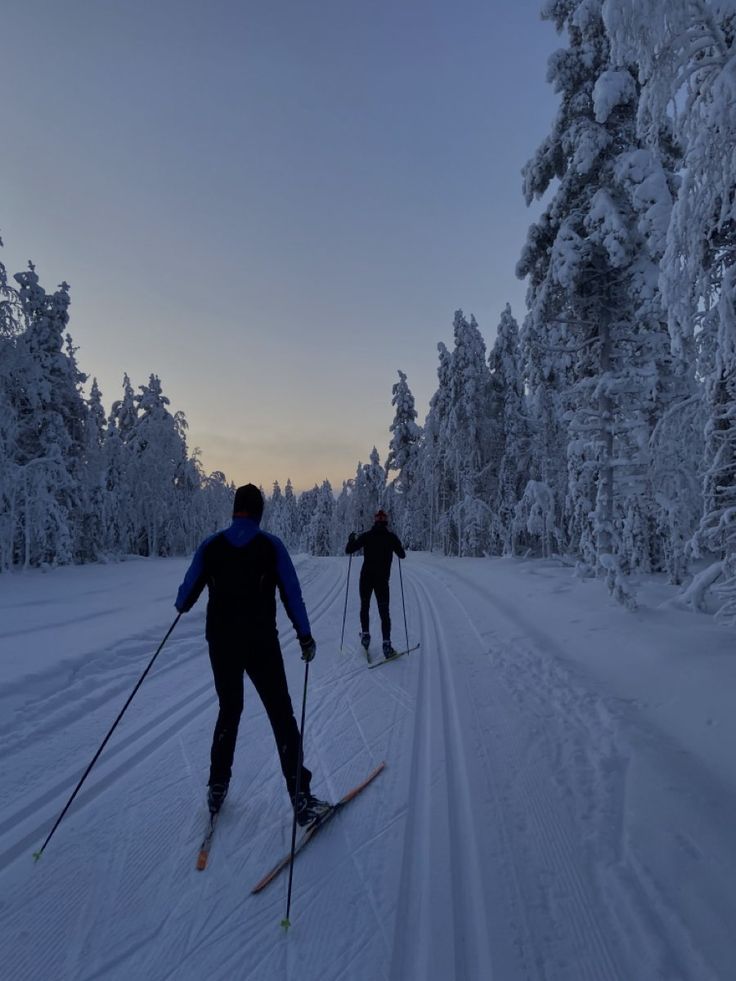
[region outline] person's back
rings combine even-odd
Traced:
[[[278,638],[275,595],[276,587],[296,632],[305,662],[313,659],[316,650],[296,571],[282,540],[259,529],[264,503],[262,494],[254,484],[239,486],[234,498],[232,523],[228,528],[209,537],[198,547],[177,594],[176,606],[180,613],[190,610],[206,586],[209,592],[206,633],[219,710],[211,745],[207,803],[212,814],[218,812],[228,792],[240,719],[244,702],[243,676],[247,673],[262,702],[272,728],[289,796],[293,805],[297,822],[304,826],[328,811],[330,805],[311,795],[311,772],[303,763],[301,741],[290,697]]]
[[[384,655],[388,657],[395,654],[390,640],[391,626],[389,607],[389,581],[393,555],[397,555],[399,559],[405,559],[405,551],[398,537],[388,530],[388,515],[381,509],[375,514],[375,523],[369,531],[357,536],[351,532],[345,551],[349,556],[362,549],[364,556],[359,582],[360,600],[361,642],[367,651],[370,643],[369,622],[369,609],[371,593],[375,593],[382,629]]]
[[[244,545],[233,544],[225,533],[218,534],[205,546],[203,558],[204,572],[209,590],[206,635],[208,639],[237,635],[243,640],[263,641],[276,636],[276,617],[277,557],[276,546],[264,533],[258,532]]]
[[[389,579],[393,555],[397,554],[400,558],[404,558],[404,551],[398,538],[393,532],[389,531],[385,523],[376,522],[370,530],[361,535],[355,540],[356,550],[362,547],[364,556],[363,569],[372,576],[378,579]]]

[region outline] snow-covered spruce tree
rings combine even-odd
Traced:
[[[734,319],[736,236],[736,78],[733,66],[736,53],[736,2],[723,0],[608,0],[604,9],[617,60],[636,60],[643,87],[638,127],[651,146],[659,148],[663,121],[671,113],[676,135],[683,149],[682,181],[669,224],[661,280],[675,351],[687,354],[695,343],[699,351],[699,372],[706,386],[706,442],[703,516],[693,544],[697,552],[713,557],[713,568],[704,572],[704,581],[717,582],[722,595],[721,617],[736,620],[736,323]]]
[[[19,413],[33,374],[28,358],[24,359],[25,347],[19,343],[22,313],[19,308],[17,292],[8,282],[5,265],[0,262],[0,571],[6,571],[14,564],[20,543],[19,532],[19,509],[22,490],[19,441]]]
[[[104,519],[107,512],[107,466],[105,448],[107,421],[100,390],[96,379],[94,377],[87,402],[88,409],[85,420],[85,439],[83,485],[83,499],[84,503],[83,518],[80,524],[80,540],[78,550],[83,562],[95,561],[104,553],[105,533]]]
[[[64,351],[65,332],[68,323],[69,287],[64,282],[54,294],[48,295],[41,286],[33,265],[29,263],[28,271],[16,275],[25,330],[17,342],[24,348],[23,360],[34,365],[29,388],[24,392],[18,408],[18,463],[21,488],[18,512],[22,529],[24,565],[71,563],[75,558],[75,524],[77,516],[82,514],[80,478],[84,457],[84,425],[86,406],[80,392],[80,385],[84,377],[77,369],[71,342]]]
[[[499,461],[498,466],[495,498],[492,503],[492,515],[490,550],[494,553],[508,555],[513,553],[513,523],[515,509],[522,497],[529,474],[529,439],[524,400],[524,384],[518,325],[508,303],[502,313],[494,346],[489,357],[492,398],[498,414],[494,428],[493,457]]]
[[[422,430],[416,422],[417,415],[414,398],[408,385],[406,374],[399,370],[399,382],[394,385],[392,391],[392,404],[395,408],[395,417],[390,427],[391,437],[385,472],[397,471],[397,475],[390,484],[386,503],[391,512],[393,526],[405,546],[417,548],[420,534],[414,530],[420,526],[417,520],[417,483],[419,476],[419,455],[421,450]]]
[[[312,516],[316,510],[320,495],[320,487],[316,483],[310,490],[304,491],[299,495],[297,503],[297,526],[299,530],[299,534],[297,547],[300,552],[309,552],[309,528]]]
[[[332,554],[333,550],[332,541],[332,522],[334,506],[334,498],[331,486],[328,480],[325,480],[319,488],[315,500],[313,509],[306,532],[306,540],[307,550],[310,554],[318,556],[326,556]]]
[[[655,547],[649,440],[655,420],[658,384],[667,349],[657,289],[657,270],[632,193],[631,164],[641,145],[636,133],[637,81],[628,67],[613,68],[599,0],[547,0],[542,14],[568,33],[569,46],[550,58],[549,77],[561,95],[561,106],[551,134],[525,168],[525,191],[528,202],[543,195],[556,177],[560,182],[541,220],[533,226],[517,272],[530,278],[531,343],[545,346],[545,326],[554,325],[550,341],[569,362],[561,362],[570,384],[561,394],[568,417],[566,527],[570,547],[585,562],[606,573],[611,592],[628,605],[635,604],[623,571],[632,567],[649,567]],[[648,189],[659,196],[654,204],[667,209],[670,188],[664,178],[657,187],[652,180]],[[623,534],[638,521],[642,527],[634,534]]]
[[[275,535],[283,540],[284,537],[282,528],[283,512],[283,495],[278,480],[273,483],[271,496],[266,499],[264,512],[260,527],[265,531]]]
[[[332,527],[332,553],[338,555],[342,555],[350,532],[354,530],[352,526],[352,505],[351,500],[353,488],[353,479],[343,481],[341,491],[336,500],[333,512]]]
[[[358,463],[350,500],[350,507],[349,516],[351,529],[359,533],[366,530],[372,526],[376,511],[383,506],[384,501],[386,478],[385,470],[380,463],[380,457],[374,445],[370,455],[370,462],[366,464]]]
[[[283,534],[283,540],[289,549],[294,549],[298,546],[300,531],[299,524],[298,507],[291,480],[287,477],[287,482],[285,486],[283,494],[282,517],[281,525]]]
[[[236,488],[234,482],[229,482],[222,471],[213,471],[212,473],[203,475],[198,497],[204,501],[203,514],[203,522],[197,537],[197,544],[202,538],[218,529],[225,527],[229,522],[232,510],[232,504]]]
[[[105,494],[103,500],[103,526],[105,530],[105,553],[118,556],[133,553],[136,547],[136,530],[138,523],[136,512],[138,498],[134,482],[135,455],[132,446],[137,420],[137,411],[134,391],[126,372],[123,378],[123,398],[113,402],[108,419],[103,445],[106,479]]]
[[[187,457],[185,436],[186,422],[181,411],[172,415],[167,408],[171,401],[163,394],[159,377],[151,374],[148,385],[140,385],[140,394],[136,396],[138,415],[134,431],[127,444],[135,455],[131,473],[134,479],[136,512],[138,519],[136,534],[136,550],[139,554],[152,556],[174,554],[185,550],[188,543],[183,523],[183,509],[187,504],[183,480]]]
[[[489,503],[495,491],[496,471],[493,454],[491,387],[484,342],[474,317],[469,322],[459,309],[453,320],[454,350],[449,352],[443,343],[439,344],[438,388],[432,397],[424,429],[420,467],[422,487],[417,497],[417,510],[427,518],[428,533],[422,536],[430,549],[439,544],[445,554],[480,555],[487,550],[491,517]]]
[[[438,345],[439,363],[437,370],[438,387],[430,400],[429,410],[425,421],[423,445],[420,463],[422,493],[417,495],[417,520],[422,522],[422,547],[432,551],[438,544],[447,552],[446,544],[440,531],[441,518],[448,508],[449,491],[445,479],[445,445],[444,438],[450,406],[450,376],[451,354],[441,341]]]
[[[497,493],[498,455],[498,440],[494,439],[491,425],[497,415],[492,408],[492,395],[490,375],[486,360],[486,347],[474,316],[468,321],[458,309],[453,322],[454,344],[450,364],[450,403],[446,425],[443,433],[445,474],[451,502],[446,515],[449,546],[458,555],[481,555],[488,550],[492,514],[489,504]]]
[[[564,412],[564,396],[572,382],[571,359],[561,346],[564,333],[562,325],[541,323],[531,312],[526,318],[520,337],[524,380],[527,389],[526,400],[529,435],[528,482],[514,516],[514,553],[521,554],[532,552],[547,557],[566,548],[567,538],[562,530],[564,525],[564,507],[567,496],[567,471],[566,460],[568,439],[567,422]],[[538,499],[543,501],[544,522],[526,520],[527,503]]]

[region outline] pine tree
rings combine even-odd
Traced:
[[[736,11],[732,2],[700,0],[609,0],[604,11],[617,60],[636,60],[643,85],[638,129],[654,152],[661,152],[662,136],[671,123],[683,151],[681,182],[667,228],[667,244],[662,263],[661,285],[676,357],[691,363],[697,350],[699,375],[705,380],[705,471],[702,520],[692,544],[697,552],[712,555],[717,565],[704,576],[713,581],[721,571],[722,616],[736,619],[736,384],[736,348],[734,344],[736,283],[732,265],[736,242],[736,85],[732,63],[736,49]],[[692,430],[694,395],[686,403],[684,434]]]
[[[523,371],[519,340],[519,328],[508,303],[501,315],[496,341],[489,357],[493,402],[498,412],[494,432],[493,458],[498,462],[496,492],[492,505],[493,521],[491,532],[491,551],[506,555],[513,553],[513,529],[515,509],[522,497],[529,472],[529,438],[525,411]]]
[[[490,375],[486,362],[486,347],[474,317],[467,321],[461,310],[457,310],[453,322],[454,345],[449,365],[449,402],[446,420],[440,435],[444,468],[443,481],[447,498],[445,513],[440,520],[446,550],[461,555],[481,555],[488,547],[492,514],[489,503],[496,493],[497,460],[493,458],[494,442],[491,431],[492,408]]]
[[[79,390],[83,375],[78,371],[71,341],[64,352],[65,334],[69,318],[69,287],[65,282],[50,297],[41,286],[33,264],[29,263],[28,271],[16,275],[25,329],[20,342],[33,366],[33,373],[18,409],[18,445],[17,462],[21,472],[21,503],[19,508],[23,539],[23,562],[26,566],[39,563],[62,564],[75,560],[75,516],[82,513],[79,479],[84,449],[83,433],[86,407]]]
[[[451,402],[450,379],[452,355],[441,341],[438,345],[439,363],[437,371],[438,387],[430,400],[429,410],[425,422],[421,467],[424,492],[424,506],[417,509],[426,521],[423,545],[431,551],[439,541],[444,551],[448,551],[444,533],[446,525],[444,517],[451,504],[449,500],[450,492],[446,478],[446,450],[445,435],[447,428]]]
[[[15,563],[19,544],[19,513],[22,491],[22,470],[19,457],[20,415],[33,373],[28,357],[24,358],[24,347],[20,341],[22,313],[20,309],[17,293],[8,282],[5,265],[0,262],[0,571],[8,570]]]
[[[417,415],[414,398],[408,385],[406,375],[399,370],[399,382],[394,385],[392,391],[392,404],[395,408],[395,417],[390,427],[391,437],[386,466],[386,474],[393,470],[398,472],[390,486],[390,502],[386,502],[392,512],[394,525],[405,545],[416,547],[420,536],[415,530],[417,511],[416,486],[419,475],[419,456],[421,448],[422,431],[416,422]]]
[[[332,534],[332,522],[334,506],[334,498],[329,480],[325,480],[315,496],[313,509],[306,532],[307,549],[311,555],[326,556],[333,553]]]
[[[299,542],[300,532],[298,511],[298,507],[291,480],[287,479],[283,496],[282,519],[282,524],[283,540],[289,549],[296,548]]]
[[[136,548],[143,555],[163,555],[174,554],[182,549],[186,536],[182,521],[184,474],[187,458],[185,435],[186,421],[182,413],[171,414],[168,409],[170,401],[163,393],[159,378],[152,374],[147,385],[140,386],[140,393],[135,399],[138,415],[134,430],[128,441],[134,454],[132,470],[136,492],[138,522]]]
[[[650,167],[645,189],[631,176],[642,147],[636,132],[638,93],[635,71],[613,65],[599,0],[556,0],[546,3],[542,13],[568,32],[569,46],[550,60],[550,77],[561,94],[561,107],[552,132],[524,172],[527,201],[544,193],[556,176],[560,183],[543,217],[532,229],[518,272],[530,276],[531,342],[544,347],[544,325],[554,325],[549,346],[560,346],[559,377],[568,374],[570,383],[562,392],[562,404],[568,413],[566,528],[570,544],[583,560],[606,573],[612,592],[630,606],[634,599],[622,573],[627,568],[651,564],[653,551],[654,512],[649,441],[656,418],[659,380],[668,355],[657,284],[657,264],[647,244],[646,219],[672,204],[666,176]],[[642,206],[647,195],[654,195],[646,216]]]

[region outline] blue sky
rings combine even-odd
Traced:
[[[422,421],[436,381],[437,341],[450,342],[454,309],[475,313],[488,344],[507,300],[521,318],[525,289],[513,272],[533,212],[525,208],[520,169],[550,128],[557,102],[545,79],[547,57],[560,43],[551,24],[540,21],[538,0],[505,0],[264,2],[141,0],[8,1],[4,15],[5,143],[0,169],[4,206],[0,214],[4,262],[13,273],[32,257],[47,290],[64,279],[72,285],[72,331],[83,370],[98,377],[106,406],[119,395],[123,370],[137,387],[156,371],[174,408],[187,412],[191,445],[201,447],[206,469],[223,469],[236,483],[292,480],[300,490],[327,476],[337,488],[376,444],[383,459],[388,446],[392,388],[399,368],[407,373]]]

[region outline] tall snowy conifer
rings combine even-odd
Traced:
[[[561,106],[552,132],[525,169],[525,191],[528,202],[545,194],[555,177],[560,181],[542,218],[533,226],[517,272],[530,279],[530,346],[559,350],[561,373],[569,382],[560,399],[568,414],[566,527],[571,547],[585,562],[605,571],[612,592],[627,605],[635,604],[622,570],[651,563],[654,507],[650,479],[649,441],[655,420],[660,370],[668,355],[657,293],[657,265],[647,247],[641,208],[637,208],[632,191],[632,167],[641,145],[636,133],[637,81],[627,66],[613,67],[601,12],[602,0],[547,0],[542,14],[568,33],[569,46],[550,58],[549,77],[561,95]],[[668,208],[669,187],[663,176],[658,185],[651,179],[647,190],[657,195],[657,206]]]
[[[449,406],[444,426],[440,432],[444,470],[443,481],[448,498],[446,509],[440,520],[446,550],[459,555],[481,555],[487,547],[491,520],[489,502],[495,494],[497,475],[492,456],[493,442],[491,434],[492,409],[490,375],[486,360],[486,348],[474,316],[468,321],[458,309],[453,322],[454,345],[449,364]]]
[[[20,339],[22,314],[19,308],[17,293],[8,282],[6,268],[0,262],[0,571],[9,569],[15,561],[19,542],[19,509],[21,505],[22,483],[19,442],[20,414],[34,371]]]
[[[147,385],[140,386],[140,394],[135,398],[139,413],[134,432],[129,441],[135,456],[133,467],[136,494],[137,512],[141,518],[138,528],[138,547],[144,555],[168,555],[181,550],[185,536],[182,507],[187,499],[181,493],[187,455],[185,438],[186,422],[182,413],[171,414],[168,409],[170,401],[163,393],[159,378],[152,374]]]
[[[438,387],[430,400],[429,410],[425,422],[423,448],[421,463],[424,507],[417,503],[418,513],[416,518],[424,520],[423,547],[433,550],[439,538],[444,550],[448,550],[442,533],[438,531],[441,519],[451,504],[449,500],[450,493],[445,478],[445,454],[446,448],[444,439],[449,415],[451,396],[450,387],[451,355],[444,343],[438,342],[439,364],[437,369]]]
[[[329,480],[325,480],[319,488],[314,500],[314,507],[307,527],[306,536],[307,549],[312,555],[325,556],[332,554],[333,550],[332,535],[332,522],[334,506],[334,498]]]
[[[493,456],[497,466],[496,494],[492,504],[493,517],[491,535],[491,551],[507,555],[513,552],[513,521],[515,509],[522,497],[529,472],[529,443],[525,413],[523,369],[519,341],[519,328],[508,303],[501,315],[495,343],[489,358],[493,399],[498,415],[494,421]]]
[[[397,471],[397,476],[391,484],[391,507],[394,525],[403,542],[416,547],[415,521],[417,504],[416,497],[416,484],[419,473],[419,455],[421,446],[422,430],[416,422],[417,415],[414,398],[408,385],[406,374],[399,370],[399,382],[394,385],[392,391],[392,404],[395,408],[395,417],[390,427],[391,437],[386,466],[387,475],[392,470]]]
[[[697,550],[714,558],[714,568],[705,575],[713,581],[720,575],[721,615],[736,620],[736,265],[736,72],[736,2],[726,0],[606,0],[605,17],[613,42],[614,55],[619,61],[636,60],[643,88],[639,118],[640,132],[655,149],[660,146],[662,129],[670,114],[683,151],[682,181],[669,222],[661,283],[676,353],[688,358],[695,347],[699,353],[699,373],[705,380],[706,397],[704,509],[694,544]]]
[[[34,366],[32,386],[27,391],[19,412],[19,448],[18,463],[22,471],[22,494],[23,560],[25,565],[47,563],[69,563],[75,559],[75,522],[82,505],[79,484],[79,476],[83,458],[83,431],[86,407],[78,388],[84,376],[78,371],[70,341],[64,352],[65,333],[68,322],[69,286],[63,282],[55,294],[48,295],[41,286],[33,265],[29,263],[29,270],[14,276],[20,287],[19,299],[26,327],[21,342]]]

